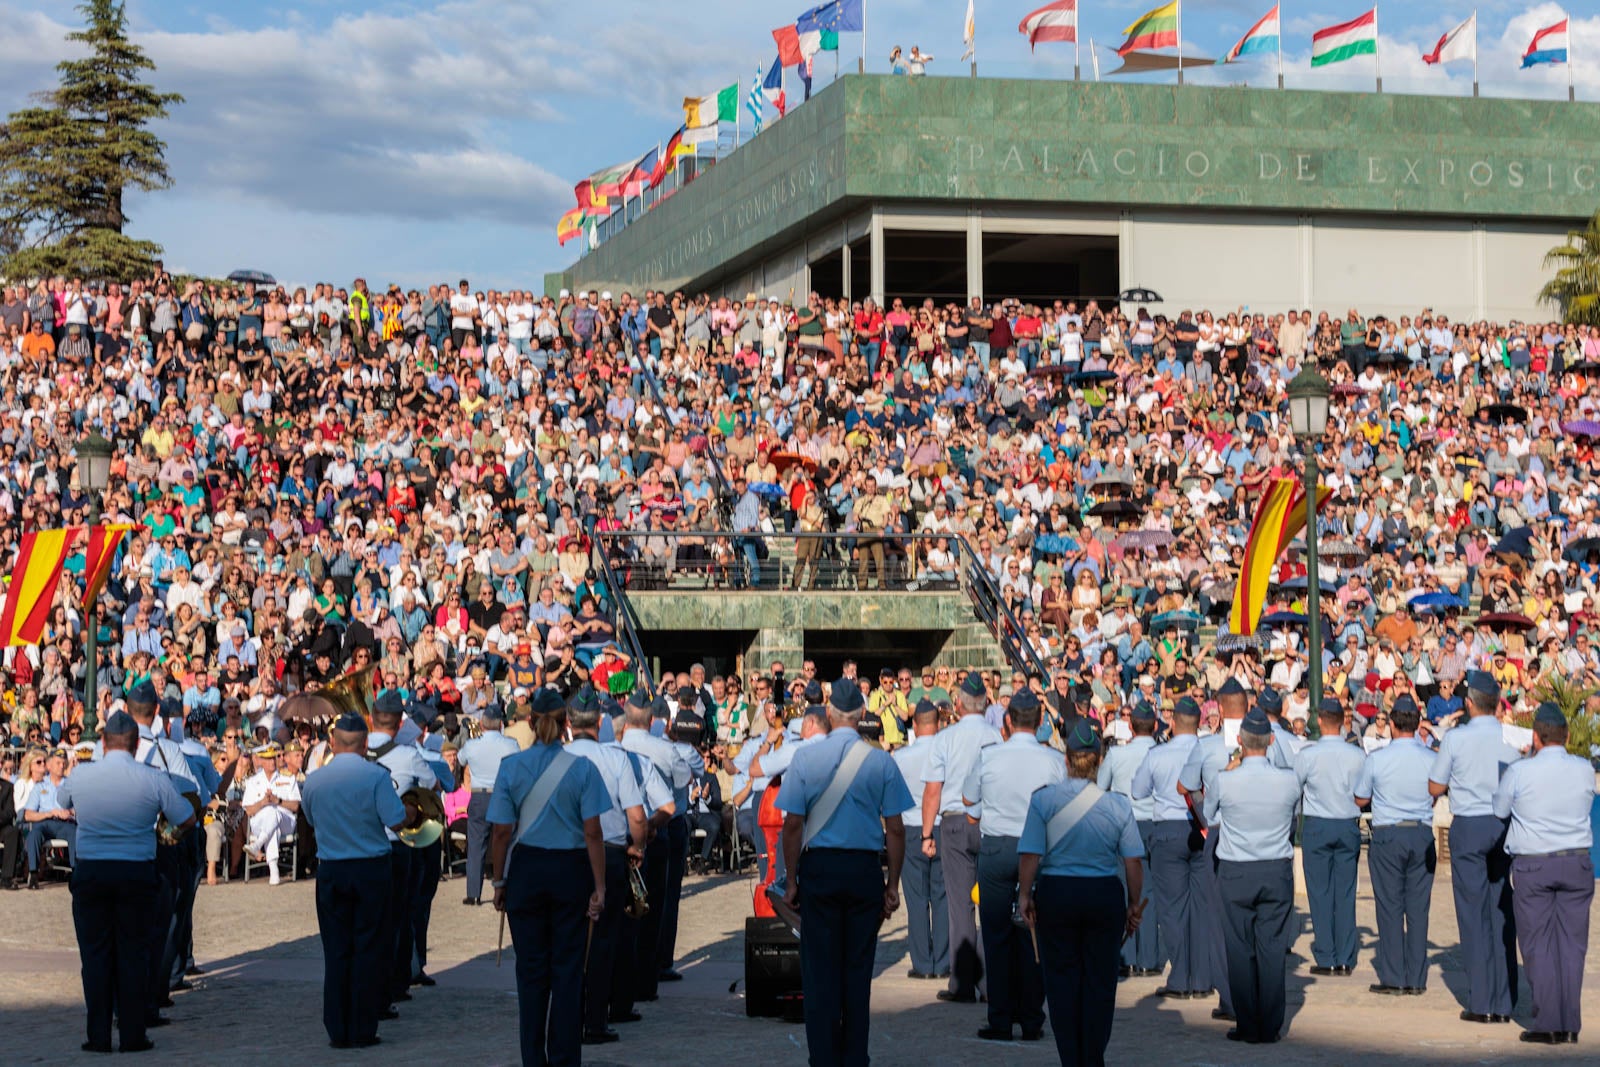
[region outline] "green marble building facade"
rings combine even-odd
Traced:
[[[951,285],[982,295],[1000,260],[999,237],[1060,237],[1029,255],[1073,256],[1085,239],[1110,256],[1118,284],[1154,287],[1173,305],[1321,306],[1347,303],[1415,311],[1414,300],[1459,315],[1534,315],[1542,254],[1566,228],[1600,207],[1600,105],[1547,101],[1084,82],[851,75],[829,86],[547,283],[600,289],[703,288],[738,296],[804,294],[818,277],[856,295],[895,296],[897,234],[943,235],[960,274]]]

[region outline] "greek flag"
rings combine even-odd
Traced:
[[[763,72],[758,66],[750,91],[745,102],[746,109],[752,117],[754,134],[758,134],[762,131],[764,115]]]

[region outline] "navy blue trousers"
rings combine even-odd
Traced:
[[[1455,816],[1449,831],[1453,894],[1459,930],[1462,963],[1468,978],[1468,1010],[1480,1014],[1512,1015],[1517,988],[1516,925],[1512,907],[1512,888],[1508,877],[1510,862],[1504,848],[1507,822],[1490,816]]]
[[[386,975],[389,957],[384,936],[384,908],[375,907],[373,902],[385,900],[392,866],[388,856],[363,859],[340,860],[321,859],[316,876],[316,906],[324,958],[323,1020],[330,1041],[352,1043],[369,1040],[376,1035],[380,1010],[388,1003]]]
[[[645,917],[634,925],[634,961],[630,972],[633,984],[629,1005],[634,1000],[649,1002],[657,998],[660,969],[658,963],[667,891],[669,836],[664,829],[654,838],[646,849],[644,871],[649,910]],[[614,995],[613,1000],[620,1003],[620,999]]]
[[[551,850],[516,845],[506,883],[505,906],[515,951],[522,1063],[528,1067],[563,1067],[580,1064],[584,957],[589,927],[585,912],[594,884],[585,849]]]
[[[608,844],[605,849],[606,904],[600,919],[596,924],[590,948],[590,961],[584,977],[583,1019],[586,1030],[603,1031],[607,1025],[614,971],[618,965],[620,933],[626,906],[631,898],[628,881],[626,849]],[[631,940],[623,968],[632,970]]]
[[[1359,944],[1356,924],[1356,887],[1360,849],[1360,835],[1358,819],[1334,819],[1308,816],[1303,819],[1301,830],[1302,859],[1313,931],[1311,950],[1315,964],[1325,967],[1354,967]]]
[[[1204,910],[1205,880],[1211,876],[1203,847],[1196,847],[1188,820],[1162,820],[1153,824],[1150,839],[1152,894],[1157,903],[1162,943],[1172,958],[1166,985],[1173,990],[1198,992],[1213,988],[1215,980],[1210,972],[1211,926],[1218,918]]]
[[[1126,916],[1126,891],[1118,877],[1096,878],[1045,876],[1038,879],[1034,893],[1038,918],[1036,928],[1050,1022],[1061,1063],[1073,1067],[1103,1067],[1112,1029],[1116,995],[1118,957]]]
[[[1587,849],[1580,854],[1543,857],[1515,857],[1511,863],[1511,876],[1515,884],[1516,928],[1532,997],[1533,1030],[1575,1033],[1581,1031],[1581,994],[1588,940],[1590,909],[1595,890],[1594,868]]]
[[[1153,880],[1151,875],[1150,854],[1151,833],[1155,824],[1150,821],[1139,821],[1137,825],[1146,853],[1140,860],[1143,873],[1145,907],[1141,924],[1137,932],[1123,944],[1121,951],[1122,962],[1129,966],[1147,970],[1159,970],[1165,966],[1159,928],[1159,912],[1153,893]]]
[[[145,1013],[147,1024],[158,1017],[161,1003],[171,990],[164,966],[165,949],[174,929],[177,902],[182,874],[181,845],[157,844],[155,863],[159,884],[151,912],[147,918],[147,929],[150,940],[147,968]]]
[[[1230,989],[1239,1032],[1248,1041],[1273,1041],[1281,1034],[1286,1012],[1287,953],[1294,936],[1291,928],[1294,889],[1292,859],[1244,862],[1220,861],[1217,872],[1219,892],[1223,901]]]
[[[668,824],[666,887],[656,965],[660,971],[670,970],[674,962],[681,898],[689,845],[689,822],[686,814],[674,816]]]
[[[963,996],[986,992],[983,942],[978,934],[975,910],[971,898],[972,889],[977,882],[977,860],[980,844],[980,829],[963,815],[958,813],[946,816],[938,825],[938,851],[945,884],[949,946],[952,956],[949,990]]]
[[[1373,827],[1368,857],[1376,910],[1378,939],[1373,962],[1380,984],[1411,989],[1426,988],[1428,968],[1427,941],[1432,889],[1437,861],[1436,845],[1430,825]]]
[[[481,900],[484,867],[488,854],[490,838],[490,829],[487,816],[491,795],[490,791],[474,791],[469,797],[467,812],[467,826],[466,899]]]
[[[1217,875],[1219,863],[1216,853],[1221,834],[1221,825],[1211,826],[1205,840],[1201,912],[1208,917],[1208,971],[1212,984],[1217,988],[1219,996],[1218,1006],[1220,1010],[1231,1014],[1233,1010],[1228,974],[1225,925],[1223,921],[1223,907]],[[1141,924],[1141,928],[1150,921],[1147,913]]]
[[[913,970],[925,974],[938,975],[950,970],[948,918],[943,872],[940,857],[929,859],[920,850],[908,847],[902,870],[902,893],[907,911],[908,941]]]
[[[140,1045],[146,1038],[146,1005],[149,1000],[150,956],[152,946],[149,925],[160,885],[155,863],[79,859],[71,875],[72,915],[80,949],[81,973],[87,1016],[87,1041],[102,1047],[110,1046],[113,1011],[117,1016],[122,1045]]]
[[[424,973],[427,963],[428,934],[431,921],[431,911],[442,873],[443,836],[440,840],[426,847],[413,850],[413,895],[410,912],[412,943],[409,978],[415,978]]]
[[[387,996],[392,1003],[410,987],[413,934],[411,910],[419,868],[414,861],[412,849],[397,841],[391,843],[388,905],[385,911],[385,939],[388,951],[384,964]]]
[[[809,1061],[812,1067],[863,1067],[867,1064],[872,970],[883,907],[883,880],[878,854],[872,850],[808,849],[801,857],[799,874],[801,927],[800,952]]]
[[[1025,929],[1012,922],[1018,882],[1017,837],[983,836],[978,857],[979,912],[987,981],[989,1027],[1010,1033],[1013,1024],[1020,1024],[1025,1032],[1041,1031],[1044,1021],[1044,990],[1040,965],[1035,962],[1032,941]]]

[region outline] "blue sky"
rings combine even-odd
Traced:
[[[163,126],[175,187],[132,202],[133,232],[162,242],[171,268],[219,275],[243,266],[270,270],[281,280],[419,284],[468,276],[480,287],[541,286],[543,273],[571,263],[577,246],[557,247],[553,223],[572,203],[571,185],[590,172],[637,155],[669,136],[681,119],[681,97],[706,94],[738,78],[742,90],[775,53],[769,31],[799,15],[808,1],[695,0],[688,4],[614,0],[599,6],[537,0],[281,1],[273,4],[127,0],[134,33],[159,66],[156,82],[189,98]],[[1471,64],[1428,70],[1418,56],[1477,6],[1480,23],[1480,75],[1483,94],[1564,98],[1566,71],[1517,69],[1532,31],[1561,17],[1558,4],[1495,0],[1394,0],[1380,8],[1385,91],[1470,93]],[[0,104],[7,112],[53,81],[52,65],[68,52],[63,37],[77,17],[63,0],[0,0]],[[960,33],[967,0],[868,0],[867,70],[885,72],[890,45],[919,46],[936,57],[929,74],[966,76]],[[1071,78],[1073,55],[1069,45],[1044,45],[1032,56],[1015,26],[1040,0],[976,0],[981,76]],[[1284,0],[1284,59],[1290,88],[1370,89],[1373,71],[1369,59],[1314,73],[1309,68],[1310,32],[1367,11],[1366,0]],[[1185,52],[1219,56],[1271,5],[1270,0],[1185,0]],[[1114,68],[1122,29],[1157,0],[1080,0],[1084,77],[1091,77],[1087,41],[1097,40],[1104,74]],[[1600,0],[1574,1],[1579,98],[1600,100]],[[1195,82],[1272,86],[1275,64],[1265,61],[1196,72]],[[845,34],[839,61],[852,71],[863,47],[861,35]],[[832,76],[832,56],[817,59],[819,86]]]

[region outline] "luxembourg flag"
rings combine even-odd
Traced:
[[[1522,60],[1521,67],[1526,68],[1540,64],[1563,64],[1568,63],[1569,20],[1565,18],[1555,24],[1540,30],[1535,33]]]
[[[1280,13],[1279,6],[1275,6],[1255,24],[1218,63],[1230,63],[1235,62],[1247,56],[1278,51],[1280,46]]]

